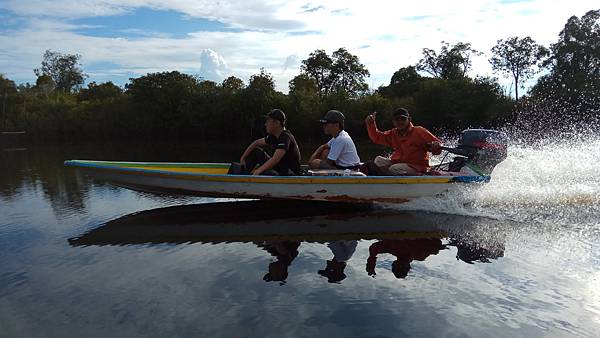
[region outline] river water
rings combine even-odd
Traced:
[[[508,159],[496,168],[491,183],[456,196],[418,200],[400,205],[368,207],[151,195],[130,191],[93,180],[61,165],[65,159],[96,159],[154,161],[227,161],[240,155],[228,147],[197,145],[146,145],[142,144],[37,146],[6,144],[0,155],[0,337],[316,337],[597,337],[600,330],[600,138],[574,138],[510,146]]]

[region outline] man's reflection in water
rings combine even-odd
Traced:
[[[279,281],[282,285],[288,277],[288,268],[291,264],[298,254],[298,248],[301,243],[297,241],[267,241],[257,245],[265,250],[275,257],[276,257],[276,261],[270,263],[268,267],[268,272],[264,275],[263,280],[267,282],[274,281]]]
[[[340,240],[336,241],[328,242],[327,246],[330,248],[334,256],[331,260],[327,260],[325,269],[318,271],[318,274],[328,278],[328,283],[339,283],[347,277],[344,272],[347,263],[355,252],[358,242],[357,240]]]
[[[490,259],[496,259],[503,256],[504,252],[504,244],[493,240],[491,241],[486,241],[489,243],[484,243],[468,236],[463,236],[459,237],[454,237],[450,238],[449,246],[455,246],[457,249],[456,259],[470,264],[474,264],[474,262],[491,263]]]
[[[366,266],[366,271],[373,278],[376,274],[375,270],[377,255],[385,253],[392,254],[398,258],[392,264],[392,272],[396,278],[405,278],[411,268],[410,264],[412,260],[424,261],[430,255],[435,255],[441,250],[445,248],[440,239],[418,238],[420,239],[388,240],[383,240],[372,244],[369,248],[369,255]]]

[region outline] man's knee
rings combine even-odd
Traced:
[[[392,165],[391,159],[384,157],[380,156],[376,156],[373,162],[379,167],[388,167],[391,165]]]
[[[417,171],[409,165],[405,163],[396,163],[398,164],[394,164],[389,167],[389,170],[392,175],[416,175]]]
[[[257,167],[255,166],[259,166],[267,162],[270,158],[270,157],[264,150],[259,148],[254,148],[246,159],[246,164],[245,168],[248,173],[249,173]]]
[[[322,161],[320,161],[318,168],[319,169],[326,169],[328,170],[337,169],[336,167],[332,165],[328,162],[324,160]]]
[[[263,162],[263,163],[269,160],[271,158],[270,157],[263,149],[259,148],[254,148],[251,152],[249,156],[251,159],[257,162]]]
[[[320,159],[314,159],[308,163],[310,169],[319,169],[319,168],[321,161]]]

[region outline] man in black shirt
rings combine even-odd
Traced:
[[[266,120],[265,125],[267,133],[266,137],[258,139],[251,143],[240,158],[240,163],[242,166],[242,172],[255,175],[279,175],[284,176],[300,174],[300,152],[296,140],[289,130],[285,128],[286,117],[283,111],[279,109],[272,109],[266,116]],[[274,151],[273,155],[269,156],[262,148],[266,148],[269,145]]]

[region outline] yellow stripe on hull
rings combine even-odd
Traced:
[[[294,184],[308,184],[312,183],[327,184],[418,184],[447,183],[451,182],[451,178],[445,177],[350,177],[304,176],[287,176],[283,177],[271,176],[236,175],[224,176],[227,172],[223,169],[217,168],[164,168],[156,167],[151,169],[148,167],[126,168],[136,170],[121,170],[124,168],[101,168],[101,170],[109,170],[118,172],[123,174],[140,175],[154,177],[172,177],[171,173],[175,174],[177,178],[189,180],[225,182],[251,183]],[[218,173],[225,171],[222,175]],[[207,171],[215,171],[210,173]]]
[[[217,174],[222,175],[227,174],[228,170],[227,168],[200,168],[188,167],[172,168],[168,168],[157,166],[137,166],[135,167],[127,167],[125,168],[138,169],[153,170],[157,170],[165,172],[187,173],[200,174]]]

